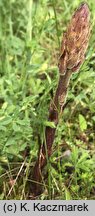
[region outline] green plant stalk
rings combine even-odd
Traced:
[[[52,1],[54,13],[55,20],[56,28],[57,37],[58,43],[59,48],[60,47],[60,43],[59,36],[58,31],[59,33],[58,27],[58,23],[56,11],[55,7],[55,3],[57,2],[53,1]]]
[[[33,0],[29,0],[28,3],[28,13],[29,13],[28,17],[28,21],[27,32],[29,40],[30,42],[32,39],[32,10],[33,4]]]

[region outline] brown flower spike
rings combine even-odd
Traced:
[[[45,133],[45,140],[41,145],[39,149],[38,156],[38,158],[34,167],[32,179],[33,178],[33,182],[31,188],[34,195],[37,195],[41,193],[41,183],[43,179],[42,172],[46,164],[48,159],[52,153],[52,145],[55,137],[56,127],[58,125],[60,117],[63,111],[65,106],[67,93],[70,80],[72,73],[78,71],[85,58],[85,54],[87,49],[90,33],[90,14],[88,6],[85,2],[78,8],[72,17],[70,24],[68,27],[66,32],[62,41],[61,49],[61,53],[59,61],[59,71],[60,73],[58,85],[53,99],[50,104],[49,115],[48,120],[49,122],[53,122],[55,125],[55,127],[46,126]]]
[[[90,33],[90,14],[88,6],[86,3],[84,3],[80,5],[80,6],[75,12],[73,16],[65,34],[64,35],[61,46],[61,53],[59,61],[59,70],[61,74],[63,74],[67,71],[65,70],[70,70],[73,72],[74,72],[78,71],[85,58],[85,54],[88,46],[88,44]]]

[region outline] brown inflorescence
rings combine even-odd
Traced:
[[[90,14],[88,6],[85,2],[77,9],[73,16],[65,34],[64,35],[62,42],[61,49],[61,53],[59,61],[59,73],[60,71],[59,82],[54,97],[50,104],[49,115],[48,120],[49,122],[53,122],[55,125],[55,127],[46,126],[45,133],[45,140],[41,145],[39,149],[38,156],[38,158],[34,167],[33,174],[32,178],[33,178],[34,183],[32,183],[31,188],[34,195],[37,195],[41,193],[42,188],[40,183],[42,182],[43,178],[42,173],[43,169],[47,163],[48,158],[49,158],[52,153],[52,145],[55,137],[56,127],[58,125],[60,117],[63,112],[66,101],[67,93],[70,80],[72,73],[78,71],[85,58],[85,54],[88,46],[88,44],[90,33]]]
[[[73,16],[65,34],[64,34],[61,46],[61,53],[59,61],[59,70],[61,74],[67,73],[66,72],[66,70],[70,70],[73,72],[74,72],[78,71],[85,58],[85,54],[88,46],[88,43],[90,35],[90,13],[88,5],[85,3],[84,3],[80,5],[80,6],[75,12]]]

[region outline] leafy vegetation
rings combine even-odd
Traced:
[[[39,0],[18,0],[1,0],[0,3],[0,64],[0,199],[21,199],[32,198],[32,194],[29,194],[29,185],[32,184],[32,170],[36,161],[39,146],[45,138],[44,132],[45,126],[51,124],[50,126],[55,127],[51,123],[47,121],[49,104],[58,82],[58,60],[60,45],[62,34],[66,29],[67,24],[70,19],[73,12],[81,1],[77,0],[72,1]],[[93,0],[87,0],[91,13],[91,20],[92,30],[90,42],[85,61],[81,68],[79,73],[73,74],[70,84],[68,95],[68,103],[60,120],[60,123],[57,128],[56,137],[53,147],[53,153],[44,172],[46,179],[43,183],[45,189],[41,195],[36,198],[39,199],[95,199],[95,137],[94,133],[95,127],[95,56],[95,5]]]

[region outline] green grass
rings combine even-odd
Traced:
[[[24,199],[28,198],[29,188],[29,184],[32,184],[32,178],[30,175],[37,158],[37,154],[39,146],[39,142],[43,142],[44,138],[45,125],[47,120],[49,103],[52,96],[52,92],[54,92],[58,82],[58,61],[60,42],[62,37],[62,33],[64,32],[72,14],[81,1],[77,0],[72,1],[70,0],[61,0],[57,1],[53,0],[18,0],[8,0],[10,1],[2,0],[0,2],[0,90],[0,199]],[[91,22],[92,30],[90,42],[85,61],[80,70],[80,72],[73,75],[70,84],[68,98],[70,101],[64,111],[64,113],[57,128],[56,137],[53,147],[53,153],[44,171],[43,175],[48,172],[48,176],[43,183],[45,189],[41,195],[36,198],[39,199],[95,199],[95,113],[95,40],[95,4],[93,0],[87,0],[91,13]],[[69,150],[69,155],[65,156],[68,152],[65,151]],[[31,193],[29,197],[33,197]]]

